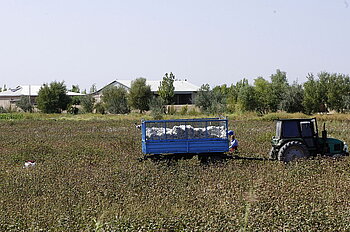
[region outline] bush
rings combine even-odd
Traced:
[[[189,112],[188,110],[188,114],[194,116],[196,116],[200,114],[200,112],[196,112],[198,111],[194,108],[192,108]]]
[[[168,106],[167,107],[167,114],[172,115],[176,114],[176,109],[174,105],[170,105]]]
[[[95,100],[92,95],[86,95],[82,97],[81,98],[80,103],[83,108],[83,110],[87,113],[91,113],[93,112]]]
[[[186,115],[188,111],[188,105],[186,105],[182,107],[180,111],[181,116],[182,115]]]
[[[106,112],[106,108],[104,103],[100,102],[96,103],[94,107],[96,111],[96,113],[105,114]]]
[[[127,91],[122,87],[110,86],[103,90],[102,95],[102,99],[105,104],[106,108],[106,109],[109,113],[116,114],[123,114],[131,112],[127,103]]]
[[[6,109],[4,107],[0,106],[0,113],[7,113]]]
[[[73,114],[75,115],[79,113],[79,108],[78,108],[75,106],[70,106],[68,110],[67,111],[68,113]]]
[[[201,111],[208,114],[221,114],[225,112],[226,110],[226,99],[224,94],[219,91],[215,91],[211,90],[209,85],[207,83],[206,85],[202,85],[198,93],[197,94],[195,102],[196,106],[200,107]]]
[[[163,100],[159,97],[154,97],[151,102],[150,104],[151,116],[156,120],[162,119],[165,112],[163,104]]]
[[[30,101],[28,96],[21,96],[20,100],[16,103],[16,106],[23,110],[25,112],[31,112],[33,111],[33,107]]]

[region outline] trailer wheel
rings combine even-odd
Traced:
[[[281,161],[288,162],[292,161],[296,159],[305,158],[310,156],[310,154],[306,146],[302,143],[298,141],[290,141],[292,142],[288,142],[281,147],[278,153],[278,160]]]

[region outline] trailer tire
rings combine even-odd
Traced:
[[[306,146],[302,143],[298,141],[290,141],[292,142],[288,142],[281,147],[278,153],[278,160],[280,161],[289,162],[298,159],[302,158],[306,158],[310,156],[310,154]]]

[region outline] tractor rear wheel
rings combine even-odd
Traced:
[[[292,142],[288,142],[281,147],[278,153],[278,160],[281,161],[287,162],[292,161],[296,159],[305,158],[310,156],[310,154],[306,146],[302,143],[298,141],[290,141]]]

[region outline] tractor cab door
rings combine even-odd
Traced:
[[[300,130],[301,136],[304,141],[305,145],[309,148],[316,148],[317,144],[316,143],[316,139],[317,133],[315,129],[315,124],[312,122],[314,121],[300,121]]]

